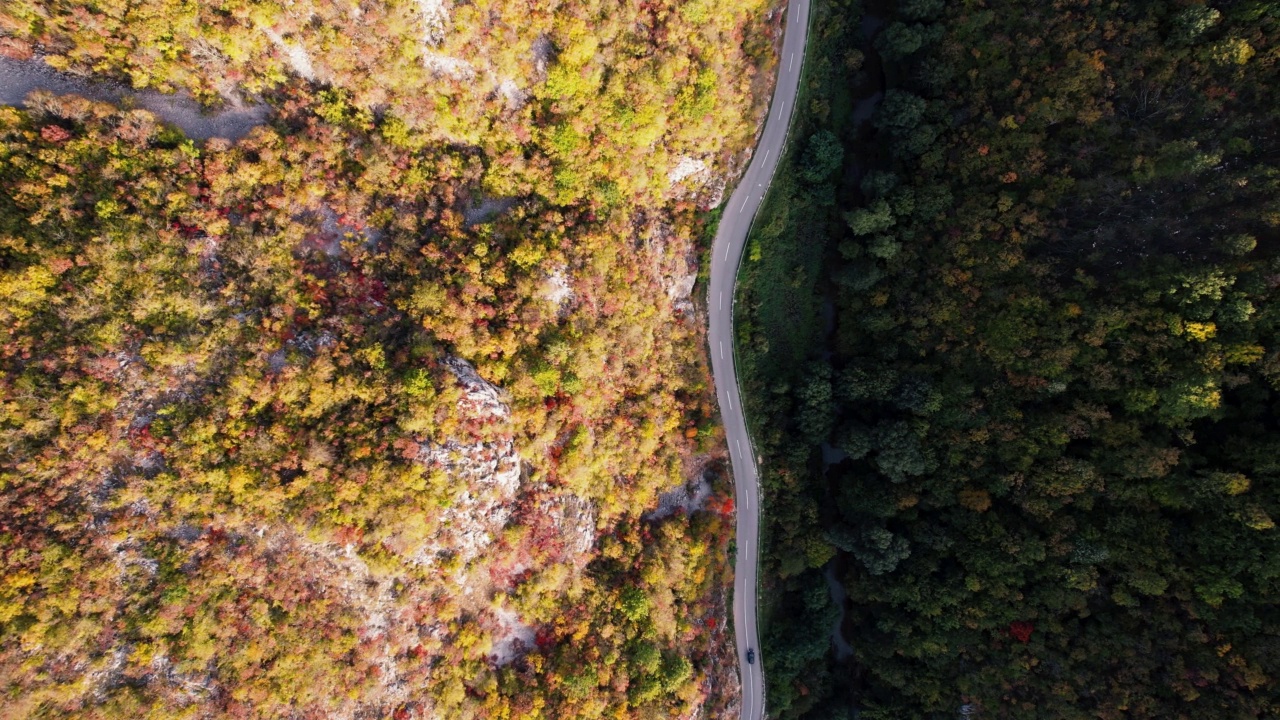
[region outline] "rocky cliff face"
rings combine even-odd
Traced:
[[[521,458],[516,451],[510,427],[510,410],[499,388],[483,379],[469,363],[457,357],[446,357],[443,363],[464,393],[457,405],[457,414],[474,423],[488,427],[493,439],[474,441],[450,438],[441,443],[421,442],[416,459],[433,470],[444,472],[458,488],[450,504],[440,516],[440,531],[410,554],[414,562],[427,566],[437,565],[443,559],[452,559],[460,574],[481,553],[488,549],[505,526],[515,509],[521,478]]]
[[[532,647],[533,629],[524,623],[517,611],[494,604],[494,600],[511,591],[535,568],[534,554],[570,570],[566,578],[580,571],[589,559],[596,536],[596,512],[591,502],[541,482],[529,482],[525,464],[516,448],[508,399],[504,390],[482,378],[469,362],[450,355],[441,362],[462,393],[454,410],[470,429],[482,429],[483,439],[448,438],[441,442],[421,441],[415,459],[433,471],[444,473],[457,490],[438,516],[438,531],[409,553],[412,563],[445,573],[464,599],[463,606],[479,613],[491,635],[493,662],[506,665]]]

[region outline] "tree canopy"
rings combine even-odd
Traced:
[[[892,3],[889,17],[864,19],[855,2],[815,2],[817,32],[791,149],[752,238],[758,253],[744,268],[737,321],[748,416],[763,453],[768,576],[774,598],[763,656],[771,708],[782,717],[933,717],[967,712],[1004,718],[1261,717],[1278,712],[1280,625],[1275,615],[1280,487],[1275,465],[1277,380],[1276,245],[1280,223],[1275,146],[1280,119],[1274,99],[1280,7],[1272,3]],[[843,149],[839,184],[825,189],[810,184],[811,137],[831,135]],[[811,598],[822,570],[839,581],[845,595],[840,629],[852,655],[840,657],[831,641],[832,610]]]
[[[0,107],[0,631],[0,714],[17,717],[235,717],[644,718],[722,712],[735,693],[727,599],[729,503],[703,341],[688,287],[723,175],[734,172],[763,115],[769,52],[780,18],[760,2],[572,4],[555,11],[539,3],[13,2],[0,7],[0,52],[73,72],[230,104],[260,99],[272,107],[269,122],[238,142],[193,142],[144,111],[36,93],[22,110]],[[662,515],[659,497],[705,475],[715,484],[706,504]]]

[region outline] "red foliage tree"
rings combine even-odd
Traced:
[[[1009,635],[1020,642],[1024,643],[1028,642],[1034,630],[1034,625],[1026,621],[1015,621],[1010,624],[1008,631]]]

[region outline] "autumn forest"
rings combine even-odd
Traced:
[[[774,0],[296,0],[7,0],[0,4],[0,86],[17,67],[85,92],[35,90],[0,108],[0,718],[426,718],[516,720],[738,718],[742,694],[733,625],[734,492],[706,346],[708,252],[721,203],[746,167],[767,112],[787,6]],[[1280,47],[1280,2],[1269,0],[813,0],[801,83],[786,150],[749,235],[733,303],[738,380],[761,477],[760,648],[768,717],[786,720],[1268,718],[1280,715],[1280,380]],[[199,108],[200,129],[165,114],[166,98]],[[220,112],[241,118],[236,133],[218,132]]]
[[[781,16],[768,3],[280,2],[11,2],[0,5],[0,54],[80,78],[193,97],[213,110],[266,105],[265,122],[241,139],[197,141],[143,109],[39,92],[0,113],[0,717],[21,718],[667,718],[726,713],[738,699],[727,612],[732,510],[694,292],[707,214],[745,158],[762,117]]]

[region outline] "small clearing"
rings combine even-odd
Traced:
[[[516,612],[506,608],[500,608],[493,611],[500,628],[494,633],[495,639],[492,648],[492,655],[495,666],[505,666],[535,646],[536,640],[535,629],[521,622]]]
[[[259,30],[268,37],[276,48],[282,52],[293,71],[301,77],[309,81],[315,80],[316,75],[310,55],[301,45],[288,41],[272,28],[260,26]]]
[[[489,222],[514,207],[517,202],[517,198],[507,197],[487,197],[463,211],[464,223],[469,226]],[[473,197],[472,203],[476,202]]]

